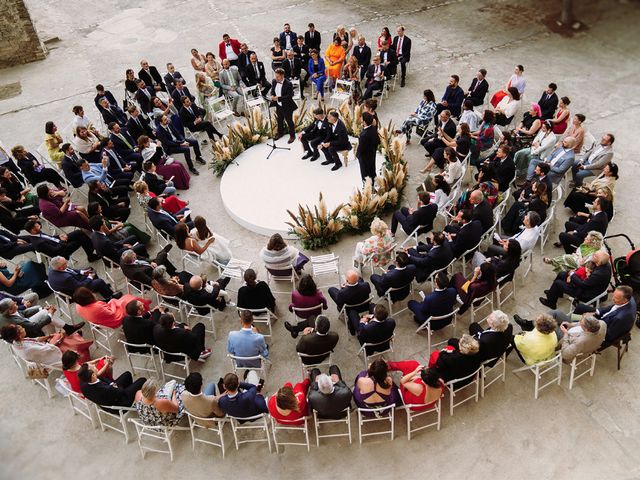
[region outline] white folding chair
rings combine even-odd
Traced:
[[[554,383],[561,384],[562,372],[562,366],[561,353],[557,353],[555,356],[547,360],[531,365],[527,365],[523,367],[513,370],[513,373],[517,373],[523,371],[529,371],[535,376],[534,393],[534,397],[537,401],[539,394],[539,392],[548,386]],[[541,381],[544,375],[553,371],[557,368],[557,374],[547,382],[541,385]]]
[[[416,329],[415,334],[426,329],[428,338],[428,347],[427,351],[430,355],[432,344],[432,336],[434,332],[431,327],[431,322],[445,320],[451,318],[451,320],[449,324],[435,331],[445,330],[444,329],[450,326],[452,327],[452,331],[451,336],[454,336],[455,332],[457,315],[459,311],[459,308],[457,308],[448,314],[440,316],[432,316],[426,319],[426,321]],[[434,347],[436,347],[447,342],[445,339],[444,341],[433,344]]]
[[[300,308],[292,306],[291,308],[293,312],[295,321],[299,323],[299,322],[309,320],[305,317],[302,317],[301,314],[305,314],[310,312],[314,312],[316,316],[322,314],[323,304],[321,303],[316,306],[305,308]]]
[[[544,248],[545,244],[549,241],[552,225],[554,219],[555,207],[555,203],[552,204],[547,213],[547,216],[544,222],[540,226],[539,233],[540,247],[541,255],[545,254],[544,253]]]
[[[451,380],[445,384],[449,394],[449,398],[450,416],[453,416],[454,408],[459,406],[468,401],[474,399],[476,403],[478,402],[479,394],[480,375],[481,367],[480,367],[471,374],[461,378]],[[472,394],[457,402],[455,400],[455,396],[459,394],[464,390],[471,386],[475,386],[475,392]],[[455,387],[462,382],[469,380],[472,379],[467,383],[457,388]]]
[[[569,390],[573,388],[575,382],[584,375],[589,374],[589,376],[593,376],[595,371],[596,358],[597,354],[595,352],[587,355],[581,353],[575,356],[570,365],[571,369],[570,371]],[[587,368],[578,374],[580,365],[581,366],[587,363]]]
[[[475,316],[477,312],[488,306],[489,306],[489,312],[492,312],[494,310],[493,305],[493,292],[490,292],[485,295],[481,297],[474,299],[469,307],[470,315],[470,321],[472,324],[475,320]],[[484,319],[478,322],[479,323],[485,320]]]
[[[411,440],[412,434],[425,429],[435,426],[438,432],[440,430],[441,424],[441,398],[439,398],[430,409],[418,410],[414,410],[412,409],[424,407],[420,405],[408,404],[401,407],[405,412],[406,416],[407,440]],[[414,422],[418,424],[417,420],[432,413],[436,413],[436,418],[434,422],[425,424],[419,426],[415,426]]]
[[[201,263],[199,255],[193,253],[186,250],[181,260],[182,264],[182,269],[188,271],[187,265],[190,264],[196,269],[193,271],[198,271],[201,267]]]
[[[259,108],[261,109],[267,105],[265,100],[261,93],[260,86],[261,85],[257,84],[253,86],[247,86],[242,89],[242,95],[244,103],[247,109]]]
[[[333,253],[310,257],[310,262],[312,266],[312,274],[314,278],[323,275],[331,275],[336,274],[337,282],[323,286],[319,286],[318,288],[322,288],[340,285],[339,257]]]
[[[523,279],[527,279],[526,278],[530,271],[533,271],[533,250],[535,246],[534,243],[534,247],[522,253],[521,258],[521,264],[523,267],[526,262],[526,268],[523,274]],[[515,289],[515,284],[514,287]]]
[[[343,411],[346,415],[340,419],[328,419],[320,417],[317,411],[313,409],[313,415],[315,430],[316,442],[318,448],[320,445],[320,439],[323,438],[348,437],[350,445],[352,443],[351,426],[351,413],[350,408],[346,407]],[[322,425],[329,426],[341,425],[346,424],[346,433],[335,433],[321,434],[320,429]]]
[[[239,315],[239,317],[242,313],[242,311],[250,311],[253,316],[253,324],[264,324],[267,328],[269,333],[262,334],[266,337],[272,337],[272,319],[277,320],[278,318],[275,314],[268,309],[251,309],[236,307]]]
[[[170,352],[165,351],[155,345],[154,349],[158,352],[160,367],[160,373],[163,380],[165,382],[167,377],[181,381],[183,381],[190,373],[190,357],[186,354],[182,353]],[[181,373],[177,375],[167,372],[167,369],[169,364],[170,364],[180,369]],[[169,358],[170,362],[167,362],[167,355]]]
[[[333,365],[332,356],[333,350],[326,352],[319,354],[312,355],[296,352],[298,357],[302,373],[302,377],[304,380],[306,373],[314,368],[318,368],[324,365]],[[312,363],[305,363],[305,360],[310,362]]]
[[[342,317],[345,323],[345,325],[348,329],[348,324],[349,320],[347,312],[347,309],[353,308],[359,311],[363,311],[368,310],[369,305],[373,302],[373,296],[369,296],[368,299],[358,304],[344,304],[342,308],[340,309],[339,314],[339,318]]]
[[[64,293],[54,290],[51,286],[48,280],[45,280],[45,284],[53,291],[57,310],[60,314],[67,318],[71,324],[76,323],[74,322],[73,311],[71,305],[74,303],[72,297]]]
[[[250,261],[246,261],[234,258],[231,258],[227,264],[221,264],[215,261],[214,264],[218,270],[221,277],[228,277],[233,280],[237,280],[243,282],[244,273],[247,269],[251,268],[252,262]],[[232,290],[228,285],[226,290]]]
[[[267,274],[267,282],[270,284],[272,280],[275,281],[281,281],[287,282],[291,284],[292,289],[295,288],[295,283],[298,278],[298,276],[292,264],[289,268],[282,270],[277,270],[266,268]],[[273,292],[276,293],[289,293],[287,292]]]
[[[351,90],[353,87],[353,82],[345,80],[337,79],[334,89],[330,96],[330,103],[333,104],[335,100],[337,105],[341,105],[344,101],[350,98],[351,94]]]
[[[69,402],[73,415],[79,414],[87,419],[91,423],[92,427],[96,427],[94,416],[94,404],[86,399],[83,395],[73,391],[65,377],[60,377],[56,382],[56,387],[62,389]]]
[[[393,352],[393,341],[396,334],[392,334],[389,338],[380,342],[372,343],[364,343],[358,352],[358,356],[362,355],[365,369],[368,368],[369,362],[372,358],[380,357],[384,357],[384,355]],[[379,351],[374,348],[388,343],[388,347],[384,349]],[[375,351],[368,353],[367,348],[372,348],[377,351]]]
[[[466,273],[468,263],[467,256],[468,256],[474,253],[480,246],[482,242],[482,237],[481,240],[473,247],[464,252],[464,253],[457,258],[461,261],[462,267],[462,272],[465,277],[467,276],[467,271]]]
[[[188,419],[192,442],[192,449],[195,450],[196,442],[221,448],[222,458],[225,456],[224,427],[230,421],[226,418],[205,418],[196,416],[185,410]],[[208,434],[210,434],[208,438],[204,437]],[[212,435],[214,439],[209,439]]]
[[[205,306],[196,306],[187,301],[182,299],[180,304],[187,324],[191,325],[191,319],[193,318],[202,320],[206,327],[205,332],[211,334],[216,339],[215,326],[215,322],[214,318],[215,310],[213,307],[207,305]],[[201,315],[200,310],[208,309],[208,313]]]
[[[481,392],[481,397],[484,398],[486,389],[491,385],[499,380],[500,380],[504,383],[506,379],[506,351],[502,356],[486,360],[481,365],[481,371],[480,380],[481,384],[480,388]],[[498,375],[492,379],[488,380],[490,372],[497,371]]]
[[[266,383],[268,370],[271,364],[269,360],[259,355],[247,357],[238,356],[227,354],[227,356],[231,359],[233,372],[237,375],[242,371],[247,370],[253,370],[257,372],[261,372],[260,378],[264,379]],[[246,366],[246,362],[254,362],[259,361],[259,366]]]
[[[411,232],[407,234],[407,236],[404,241],[401,242],[398,246],[398,248],[402,249],[411,239],[415,244],[415,246],[417,246],[419,242],[418,240],[420,235],[418,232],[427,227],[424,225],[419,225]],[[400,229],[404,232],[402,228]]]
[[[267,418],[267,414],[264,413],[249,417],[235,417],[228,415],[226,416],[230,421],[234,438],[236,449],[239,450],[239,445],[247,443],[267,443],[270,454],[272,450],[271,443],[271,436],[269,430]],[[244,439],[240,439],[238,434],[242,432],[256,432],[261,436],[257,438],[251,437]]]
[[[301,425],[296,425],[300,420],[293,421],[285,420],[276,420],[270,415],[273,437],[276,453],[280,453],[279,448],[281,446],[306,446],[308,451],[310,451],[309,428],[309,416],[302,418],[303,424]],[[278,440],[278,431],[281,435],[287,435],[287,436],[298,433],[302,433],[304,437],[304,442],[286,441]]]
[[[302,92],[301,88],[300,79],[290,79],[293,89],[293,101],[297,101],[301,100],[302,96]]]
[[[603,292],[597,295],[591,299],[587,301],[580,301],[572,296],[566,295],[570,302],[570,308],[568,313],[570,316],[573,312],[577,303],[588,305],[598,308],[601,301],[606,301],[608,294],[608,287]]]
[[[151,376],[156,377],[161,376],[161,373],[156,362],[154,346],[147,344],[133,344],[120,339],[119,341],[123,346],[125,353],[132,375],[136,376],[138,371]],[[131,351],[133,349],[148,349],[147,353]],[[142,366],[138,365],[134,362],[137,358],[145,362]],[[151,361],[152,369],[148,365],[150,360]]]
[[[210,96],[207,100],[209,106],[209,110],[211,114],[211,118],[213,122],[218,124],[218,126],[222,127],[222,122],[226,119],[233,116],[233,111],[228,105],[225,95],[214,98]]]
[[[372,274],[374,273],[374,258],[377,256],[384,257],[388,255],[393,252],[397,245],[396,243],[393,243],[390,245],[381,252],[373,252],[368,255],[364,258],[362,263],[363,265],[362,270],[364,270],[364,267],[368,265]],[[378,266],[378,268],[382,268]]]
[[[385,435],[389,434],[392,441],[394,438],[395,426],[394,422],[395,418],[395,403],[387,406],[376,408],[357,408],[358,418],[358,425],[359,443],[362,444],[363,438],[368,436]],[[389,430],[378,431],[367,433],[363,433],[363,428],[366,424],[377,423],[379,424],[389,422]]]
[[[96,410],[102,432],[106,431],[106,429],[110,429],[124,436],[125,444],[128,444],[130,436],[128,428],[128,421],[130,417],[137,410],[131,407],[117,406],[100,406],[96,405]],[[108,412],[106,409],[113,410]]]
[[[119,265],[110,259],[106,257],[102,257],[103,262],[105,270],[105,276],[109,281],[115,291],[119,290],[120,281],[120,277],[125,278]]]
[[[393,304],[399,302],[405,301],[413,292],[413,280],[407,284],[403,286],[399,287],[391,287],[386,291],[384,295],[387,301],[389,309],[389,313],[392,317],[394,314],[398,314],[408,309],[408,305],[401,309],[394,312],[393,308]],[[405,289],[409,289],[407,295],[403,298],[393,301],[392,296],[393,292],[405,290]]]
[[[183,310],[181,307],[182,298],[176,296],[162,295],[156,292],[158,299],[158,306],[162,309],[167,309],[172,312],[175,316],[176,320],[182,322],[186,319],[183,318]]]
[[[497,280],[497,284],[495,292],[497,298],[498,308],[501,308],[504,303],[513,296],[515,300],[516,288],[515,279],[514,277],[515,273],[511,273],[513,274],[508,274],[498,279]],[[505,294],[507,290],[511,290],[509,292]]]
[[[173,446],[172,442],[174,433],[179,430],[185,430],[185,427],[150,426],[143,423],[138,418],[130,418],[127,420],[135,425],[138,439],[138,444],[143,460],[147,452],[152,452],[164,454],[168,454],[173,462]],[[161,446],[166,445],[166,449]]]
[[[92,335],[94,342],[97,346],[101,347],[106,350],[109,356],[113,356],[113,349],[111,344],[113,340],[118,338],[122,328],[114,329],[88,322],[90,327],[90,331]]]

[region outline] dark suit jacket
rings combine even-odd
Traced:
[[[175,233],[175,227],[179,222],[173,215],[169,214],[167,215],[158,211],[152,210],[151,208],[147,208],[147,211],[149,219],[155,228],[164,232],[171,237],[173,237]]]
[[[438,126],[442,128],[445,133],[451,138],[455,138],[456,136],[456,132],[457,128],[455,122],[451,118],[443,125],[438,119]]]
[[[110,137],[114,144],[114,150],[122,157],[126,157],[135,153],[133,149],[131,148],[122,140],[119,137],[112,133]],[[134,148],[137,146],[137,142],[131,137],[124,127],[120,132],[121,135],[124,136],[128,143]]]
[[[46,238],[35,235],[27,234],[19,237],[32,245],[34,251],[41,252],[51,257],[61,254],[60,253],[61,244],[68,245],[66,242],[57,243],[53,241]],[[54,237],[59,239],[59,235],[48,235]]]
[[[405,35],[403,38],[402,47],[400,54],[397,53],[398,47],[399,36],[395,36],[392,43],[391,48],[396,54],[398,58],[402,57],[405,62],[410,62],[411,46],[411,39]]]
[[[476,220],[473,220],[462,227],[458,232],[451,243],[451,245],[454,257],[457,258],[465,252],[478,244],[484,231],[480,222]]]
[[[147,184],[150,191],[157,195],[159,195],[163,193],[166,187],[166,183],[157,173],[145,172],[144,176],[144,180]]]
[[[68,268],[69,271],[60,271],[49,268],[48,273],[48,280],[51,286],[54,290],[71,296],[77,288],[83,286],[88,287],[92,280],[87,276],[81,273],[80,270]]]
[[[314,119],[314,121],[306,127],[303,131],[306,140],[309,141],[316,138],[325,139],[330,125],[326,117],[322,122],[320,127],[318,127],[318,121]]]
[[[441,352],[438,357],[435,366],[441,377],[445,382],[456,379],[463,378],[469,375],[479,368],[481,361],[479,355],[463,355],[457,349],[452,352]],[[455,385],[457,388],[467,383],[473,379],[468,380]]]
[[[494,164],[494,169],[496,180],[498,180],[499,186],[499,191],[504,192],[509,188],[510,182],[514,179],[515,173],[515,164],[513,159],[510,154],[504,161],[497,160]]]
[[[425,299],[420,303],[420,307],[418,311],[414,310],[414,313],[418,316],[420,321],[423,322],[433,316],[437,317],[449,314],[454,310],[456,303],[457,292],[455,288],[450,287],[442,290],[436,290],[425,296]]]
[[[206,314],[210,311],[209,307],[220,308],[220,302],[217,298],[219,293],[220,288],[215,285],[211,293],[207,292],[205,289],[193,290],[187,282],[184,286],[182,297],[185,301],[195,306],[206,307],[198,310],[199,314]]]
[[[82,394],[89,400],[99,405],[115,406],[132,407],[131,398],[127,395],[123,389],[113,386],[107,381],[99,378],[97,384],[92,384],[81,382],[80,385]]]
[[[182,106],[179,111],[179,115],[183,125],[193,131],[195,125],[195,121],[199,116],[204,120],[206,112],[195,104],[192,104],[190,108],[191,108],[191,113],[187,108]]]
[[[136,141],[140,136],[145,135],[155,139],[155,135],[152,129],[149,120],[138,114],[137,121],[130,117],[126,125],[126,129],[132,139]],[[139,125],[138,120],[140,123]]]
[[[96,107],[100,110],[101,108],[99,101],[104,97],[105,98],[109,101],[110,105],[114,105],[117,106],[118,104],[117,100],[115,98],[111,92],[107,90],[102,94],[97,94],[94,99],[94,103]]]
[[[336,332],[330,331],[325,335],[319,335],[315,332],[306,335],[302,335],[299,340],[296,347],[297,352],[309,355],[319,355],[328,352],[333,351],[339,340],[339,336]],[[303,359],[303,363],[308,364],[317,364],[324,360],[328,355],[307,360]]]
[[[293,99],[294,92],[293,87],[290,81],[286,79],[284,79],[282,84],[281,95],[278,99],[282,104],[282,108],[283,108],[285,112],[291,112],[295,111],[298,107],[296,103]],[[273,79],[270,93],[271,97],[276,95],[275,90],[277,83],[275,79]],[[271,106],[276,106],[278,102],[272,102]]]
[[[611,279],[612,271],[609,263],[597,266],[591,274],[590,276],[583,280],[572,274],[570,283],[577,291],[577,295],[571,295],[583,300],[587,301],[604,292],[607,288]]]
[[[292,49],[296,44],[297,46],[297,35],[295,32],[291,31],[287,33],[283,31],[279,34],[279,38],[280,44],[283,49],[286,49],[287,44],[286,43],[286,37],[289,36],[290,44]]]
[[[267,283],[263,281],[258,281],[255,286],[251,287],[247,285],[242,286],[238,291],[237,302],[237,306],[241,308],[252,309],[251,310],[268,308],[273,309],[276,301]]]
[[[140,107],[144,113],[149,113],[153,108],[150,97],[145,94],[142,90],[138,89],[135,94],[135,100],[139,103]],[[151,97],[155,97],[155,92],[153,88],[154,87],[146,86],[145,89],[150,95]]]
[[[243,73],[243,79],[248,86],[253,86],[257,84],[261,84],[267,82],[265,70],[263,62],[257,61],[259,77],[256,76],[254,65],[250,63],[246,68]]]
[[[138,73],[138,78],[144,81],[147,86],[152,86],[154,81],[161,86],[163,91],[166,91],[166,87],[160,74],[155,66],[149,66],[149,73],[142,68]]]
[[[330,124],[324,142],[330,143],[333,148],[338,151],[345,150],[351,150],[352,146],[349,140],[347,129],[341,119],[338,119],[335,125],[335,131],[333,131],[333,125]]]
[[[600,213],[590,215],[589,220],[585,224],[581,225],[576,229],[577,235],[584,239],[589,231],[595,230],[605,235],[607,230],[609,220],[607,215],[603,212],[598,212]]]
[[[321,43],[321,35],[319,31],[314,31],[314,35],[312,40],[309,30],[304,34],[305,40],[305,45],[310,49],[315,49],[319,51]],[[319,53],[322,54],[322,52]]]
[[[299,59],[294,57],[293,62],[293,67],[292,67],[289,59],[284,59],[282,66],[285,72],[285,78],[290,79],[299,79],[301,75],[302,63]]]
[[[340,289],[337,294],[336,303],[338,310],[341,310],[345,304],[354,305],[363,302],[369,298],[371,292],[371,288],[369,283],[360,278],[357,284],[352,286],[348,285]],[[368,309],[368,305],[363,306],[358,308],[359,313]]]
[[[607,330],[604,343],[609,343],[630,331],[633,327],[636,316],[636,311],[637,307],[635,301],[632,297],[629,302],[609,315],[604,316],[610,311],[614,305],[598,308],[597,311],[596,317],[603,320],[607,325]]]
[[[461,111],[462,103],[464,99],[464,92],[459,85],[454,88],[448,85],[442,98],[442,101],[447,101],[448,103],[446,108],[451,112],[452,116],[456,117],[460,116]]]
[[[500,332],[492,331],[488,329],[476,335],[480,346],[480,349],[478,353],[479,359],[481,362],[501,356],[506,350],[511,343],[513,335],[513,327],[510,323],[504,332]]]
[[[303,43],[302,47],[297,45],[292,48],[296,57],[301,61],[301,66],[306,71],[309,60],[309,47]]]
[[[151,286],[153,267],[148,264],[138,264],[140,263],[128,264],[120,263],[120,266],[126,278],[132,281],[141,283],[147,286]]]
[[[229,397],[226,395],[221,396],[218,401],[218,405],[225,414],[240,418],[247,417],[251,417],[263,413],[267,413],[268,411],[264,397],[258,394],[256,386],[250,383],[240,382],[239,386],[240,390],[235,397]]]
[[[367,68],[366,72],[367,84],[368,85],[374,82],[376,66],[375,64],[370,64]],[[386,79],[386,70],[387,70],[384,65],[380,64],[380,70],[384,78],[385,77]]]
[[[2,257],[10,259],[19,254],[28,251],[33,251],[34,247],[30,245],[20,246],[17,245],[18,237],[14,234],[4,229],[0,229],[0,251],[2,251]]]
[[[145,344],[154,345],[155,340],[153,330],[158,321],[160,315],[160,311],[155,311],[151,314],[147,313],[140,317],[132,316],[128,315],[124,317],[122,326],[126,341],[129,343],[138,344]],[[140,353],[146,353],[149,349],[142,347],[129,347],[129,351]]]
[[[115,263],[119,264],[122,251],[125,249],[124,244],[127,243],[132,245],[136,243],[136,236],[130,236],[118,241],[112,241],[107,236],[97,232],[91,232],[91,240],[96,253],[101,256],[108,258]]]
[[[426,280],[428,276],[435,271],[445,267],[453,260],[454,256],[451,243],[445,240],[442,245],[432,247],[424,254],[419,253],[421,250],[419,246],[415,254],[410,252],[409,259],[410,263],[419,267],[415,278],[420,282]]]
[[[492,227],[494,219],[492,206],[484,198],[479,204],[474,206],[472,212],[472,220],[478,220],[481,224],[483,233],[487,231]]]
[[[77,188],[81,187],[85,183],[82,177],[82,173],[76,162],[80,160],[74,153],[74,157],[69,157],[65,155],[62,160],[61,165],[65,177],[73,187]]]
[[[424,226],[419,231],[420,234],[432,230],[433,226],[433,222],[437,214],[438,206],[434,203],[429,203],[418,208],[406,218],[403,228],[409,234],[416,228],[419,226]]]
[[[385,74],[386,78],[390,78],[392,76],[396,74],[397,70],[398,61],[395,50],[390,49],[385,52],[381,51],[380,54],[381,59],[381,63],[385,68]],[[390,62],[387,64],[385,63]]]
[[[375,171],[377,148],[380,142],[378,133],[375,127],[371,126],[367,128],[363,128],[360,135],[356,153],[356,157],[359,161],[361,166],[361,171],[363,166],[371,170]]]
[[[382,342],[390,338],[393,334],[396,326],[396,321],[392,318],[389,317],[381,322],[377,321],[373,319],[366,323],[359,323],[357,327],[357,338],[361,345],[365,343],[377,343]],[[387,342],[374,347],[367,347],[367,354],[369,355],[375,352],[385,350],[389,348],[389,343]]]
[[[115,122],[119,124],[123,127],[125,126],[127,121],[127,117],[125,113],[116,105],[111,105],[109,110],[106,110],[100,106],[99,109],[100,112],[106,125],[112,122]]]
[[[480,83],[476,91],[476,86],[478,83],[478,79],[474,78],[469,88],[469,92],[470,92],[469,96],[471,99],[475,99],[482,104],[483,102],[489,87],[487,80],[483,79]]]
[[[541,119],[544,120],[553,118],[558,105],[558,95],[554,92],[547,100],[547,93],[543,92],[538,103],[541,109]]]
[[[244,76],[245,70],[250,62],[250,58],[251,54],[255,53],[254,51],[248,50],[246,54],[242,53],[242,52],[238,54],[237,66],[243,80],[244,82]]]
[[[372,275],[371,280],[377,290],[378,296],[382,297],[389,288],[395,288],[406,287],[401,290],[393,291],[391,294],[391,298],[394,302],[399,301],[407,297],[410,291],[410,284],[416,276],[416,266],[411,264],[403,268],[393,268],[390,266],[387,272],[382,275]]]
[[[195,103],[195,97],[190,93],[189,89],[185,86],[184,85],[182,91],[184,95],[182,95],[178,89],[174,89],[173,93],[171,94],[174,101],[174,106],[175,104],[176,108],[180,108],[182,105],[181,97],[186,96],[191,99],[192,103]]]
[[[371,50],[369,46],[365,44],[362,48],[358,45],[354,45],[352,52],[352,55],[356,57],[360,66],[366,71],[371,62]]]
[[[153,330],[154,344],[163,350],[167,352],[184,353],[194,360],[199,358],[201,351],[201,347],[200,342],[197,336],[189,330],[177,327],[168,330],[164,328],[159,324],[156,324]],[[168,356],[170,361],[177,358],[173,356]]]
[[[166,147],[173,148],[179,148],[184,141],[184,136],[176,129],[174,125],[170,122],[168,125],[169,130],[172,132],[176,140],[174,141],[170,133],[167,132],[164,127],[158,126],[155,133],[158,140],[160,140],[166,152],[167,151]]]
[[[173,75],[172,73],[167,72],[164,77],[164,82],[166,85],[168,89],[169,94],[172,94],[174,89],[175,89],[175,83],[176,79],[178,79],[185,80],[182,76],[179,71],[174,71]]]

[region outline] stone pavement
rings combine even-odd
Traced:
[[[93,107],[94,85],[101,82],[121,99],[125,68],[139,69],[138,62],[144,57],[164,72],[164,63],[172,61],[192,85],[189,48],[217,52],[218,39],[226,32],[245,41],[266,61],[271,38],[287,20],[298,33],[312,20],[322,33],[324,47],[337,24],[354,25],[373,44],[383,25],[404,24],[414,43],[406,88],[393,91],[378,113],[383,122],[400,122],[419,102],[423,88],[432,88],[439,97],[451,73],[459,74],[465,89],[478,68],[487,68],[492,91],[505,83],[516,63],[524,64],[527,81],[526,101],[536,101],[549,80],[559,84],[559,93],[572,98],[571,111],[587,115],[586,127],[598,138],[605,130],[616,134],[616,160],[622,166],[616,200],[617,213],[608,233],[625,232],[638,241],[640,233],[632,179],[638,177],[636,122],[640,101],[637,52],[639,11],[637,3],[585,1],[576,5],[578,15],[590,28],[570,39],[548,32],[544,22],[548,13],[556,10],[558,2],[553,0],[504,2],[482,1],[407,2],[311,0],[295,4],[280,0],[234,2],[233,15],[224,3],[211,1],[145,2],[133,6],[126,2],[79,3],[54,0],[30,1],[31,14],[43,38],[56,36],[61,39],[45,61],[0,71],[0,84],[20,82],[22,94],[0,102],[0,138],[7,147],[20,143],[33,150],[42,142],[44,123],[52,119],[61,127],[72,119],[71,106],[82,103],[91,118],[98,119]],[[635,340],[620,372],[616,370],[613,351],[599,357],[594,378],[584,378],[569,392],[567,371],[561,387],[551,386],[533,401],[533,377],[509,372],[520,365],[514,357],[508,361],[507,383],[494,385],[483,400],[460,407],[452,418],[445,414],[441,431],[422,431],[411,443],[406,440],[403,414],[398,414],[396,439],[369,441],[363,446],[335,440],[307,453],[293,446],[278,456],[255,446],[230,451],[223,463],[218,452],[198,446],[194,454],[187,434],[179,434],[174,463],[152,453],[143,461],[135,444],[124,445],[120,436],[91,429],[82,417],[73,417],[62,398],[48,400],[44,392],[21,379],[5,348],[1,351],[0,397],[6,410],[0,421],[0,450],[3,455],[2,478],[48,479],[117,476],[123,479],[175,475],[187,478],[208,478],[223,474],[249,478],[261,476],[328,478],[338,473],[351,478],[413,477],[421,473],[455,479],[472,472],[480,478],[497,477],[526,478],[639,478],[636,456],[640,443],[639,390],[635,379],[640,360]],[[219,180],[202,170],[182,197],[191,201],[194,212],[205,213],[211,227],[231,240],[235,256],[252,259],[267,240],[242,228],[225,215],[218,192]],[[300,379],[293,343],[281,323],[291,315],[286,311],[288,294],[278,295],[280,322],[276,322],[270,348],[274,366],[265,389],[272,395],[284,381]],[[507,302],[504,311],[529,316],[542,311],[537,298],[554,277],[536,250],[534,271],[524,281],[518,276],[516,301]],[[207,363],[195,366],[212,382],[231,368],[225,354],[227,332],[238,327],[234,311],[219,319],[217,340],[207,339],[215,352]],[[342,335],[334,358],[350,383],[362,366],[356,341],[349,337],[330,306],[333,328]],[[406,312],[399,315],[394,358],[425,358],[425,339],[413,334],[413,323]],[[424,156],[415,144],[407,149],[410,173],[407,202],[413,204]],[[341,256],[343,273],[348,267],[357,237],[347,236],[331,250]],[[556,230],[562,227],[566,214],[559,209]],[[118,352],[117,373],[125,368],[122,352]],[[616,257],[627,253],[626,245],[616,245]],[[458,323],[458,335],[468,323],[467,315]],[[377,449],[385,449],[383,460],[376,457]],[[558,253],[550,245],[547,254]]]

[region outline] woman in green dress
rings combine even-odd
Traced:
[[[593,254],[602,248],[603,244],[603,236],[600,232],[594,231],[590,231],[583,242],[574,253],[561,255],[552,259],[546,257],[543,259],[544,263],[552,265],[554,272],[558,273],[564,271],[574,270],[582,266],[592,259]]]

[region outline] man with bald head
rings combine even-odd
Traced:
[[[535,167],[540,163],[544,163],[548,164],[550,168],[547,175],[553,184],[559,183],[562,179],[567,171],[572,168],[575,160],[575,155],[574,148],[576,144],[576,139],[571,136],[567,136],[562,140],[560,145],[556,148],[543,160],[536,158],[532,158],[528,168],[527,180],[532,180]]]
[[[494,218],[493,215],[493,210],[491,206],[485,198],[483,192],[479,189],[472,191],[469,197],[469,200],[473,207],[471,211],[471,221],[478,220],[482,226],[482,233],[486,232],[492,227]],[[459,231],[460,227],[457,222],[453,221],[445,227],[444,231],[448,233],[456,233]]]
[[[211,310],[207,307],[212,307],[222,311],[225,307],[229,297],[224,289],[231,279],[227,277],[219,279],[215,282],[211,283],[205,282],[200,275],[194,275],[184,287],[182,298],[186,301],[197,307],[204,307],[197,309],[199,314],[206,315]]]
[[[141,68],[138,74],[138,78],[144,81],[148,85],[152,87],[157,92],[161,91],[163,92],[167,92],[167,89],[160,74],[155,66],[150,66],[148,61],[144,59],[140,61]]]
[[[371,288],[370,284],[364,281],[355,270],[349,270],[345,276],[345,280],[340,289],[331,286],[328,291],[329,295],[336,304],[338,311],[341,311],[346,305],[345,313],[348,319],[347,324],[351,335],[355,335],[355,326],[359,321],[359,313],[369,311]]]

